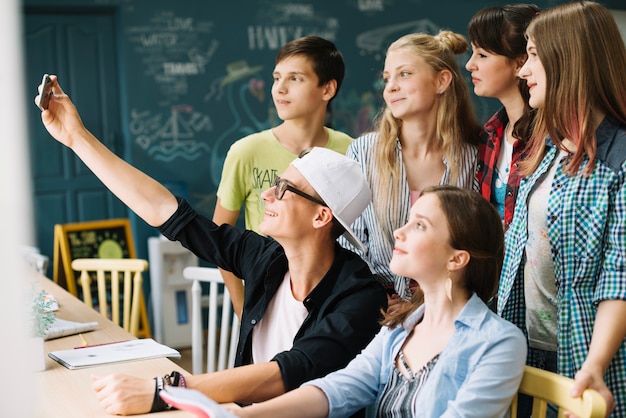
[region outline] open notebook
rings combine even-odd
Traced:
[[[137,339],[133,340],[76,348],[72,349],[49,352],[48,356],[69,369],[77,369],[113,363],[133,361],[150,359],[162,357],[171,357],[180,358],[180,353],[176,350],[165,345],[160,344],[152,339]]]

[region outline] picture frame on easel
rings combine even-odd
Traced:
[[[120,218],[63,224],[56,224],[54,228],[53,273],[54,282],[67,289],[69,293],[80,298],[75,273],[71,267],[72,260],[79,258],[137,258],[129,218]],[[151,334],[143,292],[141,296],[140,319],[140,327],[139,332],[143,338],[150,338]]]

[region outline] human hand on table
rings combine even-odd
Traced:
[[[92,387],[95,392],[98,400],[105,411],[110,414],[121,415],[128,415],[148,413],[151,408],[155,391],[155,383],[153,379],[147,379],[134,377],[121,374],[112,374],[105,376],[100,376],[92,375]]]

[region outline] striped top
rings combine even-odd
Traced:
[[[407,222],[411,205],[410,192],[407,180],[405,168],[403,164],[400,168],[400,174],[402,181],[400,193],[401,201],[396,204],[397,213],[393,220],[391,225],[382,225],[376,215],[371,203],[355,221],[351,227],[355,234],[368,250],[365,254],[354,247],[345,238],[340,237],[339,241],[341,245],[361,255],[369,265],[371,270],[384,285],[389,285],[393,283],[396,291],[403,299],[409,300],[411,296],[408,278],[397,276],[390,271],[389,266],[393,251],[393,244],[388,244],[394,242],[393,231],[402,226]],[[373,147],[378,137],[377,133],[369,133],[358,138],[349,146],[346,155],[359,163],[367,178],[371,178],[370,173],[377,173],[374,156]],[[468,144],[463,148],[463,153],[458,160],[458,169],[459,179],[454,185],[459,187],[478,191],[478,185],[476,180],[477,160],[477,146]],[[450,165],[444,156],[443,162],[446,168],[439,184],[450,184]],[[400,142],[398,139],[396,148],[398,161],[402,161],[402,151]]]
[[[414,374],[405,359],[401,349],[398,357],[411,377],[407,379],[397,367],[390,373],[388,381],[383,391],[377,411],[377,418],[401,418],[419,415],[418,411],[414,410],[420,406],[416,398],[434,366],[439,358],[439,353],[426,364],[418,372]]]
[[[449,417],[507,417],[513,395],[517,393],[524,369],[527,347],[523,333],[514,325],[493,313],[477,295],[473,294],[454,321],[455,330],[413,400],[415,413],[403,416],[420,418]],[[378,411],[384,389],[396,367],[400,350],[418,323],[422,321],[426,307],[423,303],[399,326],[392,328],[384,326],[369,344],[344,368],[303,384],[315,386],[322,390],[328,400],[328,418],[348,417],[365,406],[372,405],[372,409]]]

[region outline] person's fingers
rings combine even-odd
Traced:
[[[55,75],[50,75],[50,76],[52,83],[52,92],[55,96],[58,95],[63,95],[65,94],[58,82],[58,77]]]
[[[585,389],[591,386],[592,381],[592,377],[588,374],[581,373],[577,373],[574,384],[569,394],[573,397],[580,397]]]
[[[91,375],[90,377],[92,381],[92,387],[96,392],[101,390],[104,387],[103,376]]]
[[[613,411],[616,405],[615,400],[613,395],[606,385],[601,374],[591,372],[582,368],[575,374],[574,378],[575,382],[570,393],[571,396],[576,397],[582,396],[582,393],[588,388],[596,390],[605,400],[607,408],[607,417]]]

